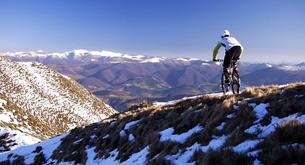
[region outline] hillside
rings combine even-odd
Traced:
[[[305,142],[305,83],[300,83],[282,86],[266,86],[247,88],[238,95],[229,95],[213,94],[186,98],[165,103],[146,103],[139,104],[136,110],[116,114],[100,122],[84,127],[76,128],[65,134],[34,145],[23,147],[0,155],[3,164],[27,164],[34,163],[55,164],[59,163],[72,164],[76,163],[85,164],[191,164],[266,164],[305,164]]]
[[[42,64],[34,62],[14,62],[3,57],[0,57],[0,151],[14,148],[16,146],[28,144],[27,142],[23,142],[24,139],[32,139],[32,143],[61,134],[73,128],[92,123],[97,122],[117,112],[115,110],[96,97],[76,82],[69,78],[58,73],[54,70]]]

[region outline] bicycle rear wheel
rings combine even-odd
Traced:
[[[229,88],[228,84],[225,83],[225,76],[226,75],[222,74],[221,81],[221,85],[223,93],[226,94],[228,91],[229,93]]]
[[[239,74],[237,70],[233,70],[232,77],[232,81],[231,86],[233,94],[239,94],[240,90],[240,79]]]

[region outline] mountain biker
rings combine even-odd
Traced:
[[[235,67],[236,67],[236,63],[240,58],[242,54],[243,50],[243,48],[239,41],[235,38],[230,36],[230,32],[228,30],[224,30],[224,32],[221,37],[221,40],[219,41],[214,49],[213,54],[213,61],[219,61],[219,59],[217,57],[218,52],[221,46],[225,47],[225,55],[223,65],[223,70],[225,77],[225,83],[229,84],[229,72],[228,68],[230,67],[231,61],[233,65]]]

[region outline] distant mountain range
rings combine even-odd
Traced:
[[[65,132],[77,127],[100,121],[109,116],[116,113],[114,109],[93,95],[83,87],[73,80],[57,72],[46,65],[35,62],[14,62],[4,57],[0,57],[0,152],[12,149],[17,146],[30,144]]]
[[[63,74],[73,78],[92,92],[92,93],[108,102],[111,106],[120,111],[124,111],[130,104],[145,100],[154,101],[166,101],[188,96],[220,91],[220,77],[222,70],[221,64],[202,59],[194,58],[179,58],[151,57],[140,55],[132,55],[107,51],[98,51],[75,50],[59,53],[46,53],[42,51],[24,52],[13,52],[3,53],[2,56],[7,56],[16,61],[34,61],[50,65]],[[297,65],[291,65],[253,64],[241,62],[239,68],[243,87],[256,85],[282,84],[305,81],[305,63],[301,63]]]

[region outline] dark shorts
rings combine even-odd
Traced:
[[[227,51],[226,50],[224,60],[223,67],[225,68],[229,68],[232,60],[233,63],[237,63],[235,62],[238,61],[241,55],[242,51],[241,47],[239,46],[235,46],[231,48]]]

